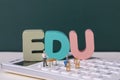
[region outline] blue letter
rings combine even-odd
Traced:
[[[47,31],[45,34],[45,52],[46,54],[49,58],[62,59],[69,53],[69,41],[66,35],[63,33],[59,31]],[[61,42],[61,47],[59,51],[55,53],[53,51],[53,41],[56,40],[57,40]]]

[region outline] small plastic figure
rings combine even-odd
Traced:
[[[70,61],[68,61],[66,65],[66,71],[70,71],[71,69]]]
[[[47,63],[47,57],[45,53],[42,53],[43,61],[43,67],[48,66]]]
[[[66,71],[70,71],[71,69],[70,60],[69,62],[68,56],[67,54],[66,59],[65,61],[64,59],[64,64],[66,68]]]
[[[74,61],[75,67],[76,69],[80,68],[80,60],[75,58]]]
[[[51,58],[49,59],[47,59],[47,60],[49,67],[52,67],[53,66],[53,62],[58,62],[55,60],[57,59]],[[58,63],[56,63],[56,64],[57,64]]]
[[[66,60],[70,60],[68,58],[68,54],[66,57]]]
[[[68,62],[68,60],[64,60],[64,62],[65,68]]]
[[[65,68],[67,64],[69,59],[68,58],[68,54],[66,57],[66,61],[65,59],[64,62]]]

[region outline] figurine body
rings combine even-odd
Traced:
[[[47,57],[45,53],[42,53],[43,61],[43,67],[48,66],[47,63]]]

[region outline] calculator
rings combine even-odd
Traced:
[[[120,80],[120,61],[115,61],[113,60],[111,61],[100,58],[94,57],[91,58],[86,60],[80,60],[80,66],[79,68],[75,68],[75,64],[74,59],[69,59],[70,65],[70,70],[68,71],[66,71],[66,66],[64,64],[64,60],[60,60],[55,62],[49,63],[48,62],[48,66],[43,67],[43,62],[33,61],[35,62],[29,61],[25,61],[21,59],[17,59],[10,61],[6,63],[2,63],[2,69],[7,72],[11,72],[13,73],[20,74],[33,77],[42,79],[43,80]]]

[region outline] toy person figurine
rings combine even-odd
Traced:
[[[80,68],[80,61],[81,60],[74,58],[74,62],[75,66],[76,69]]]
[[[68,58],[68,54],[66,57],[67,62],[69,59]]]
[[[71,69],[70,61],[68,61],[66,65],[66,71],[70,71]]]
[[[45,53],[42,53],[43,63],[43,67],[48,66],[47,63],[47,57]]]
[[[65,68],[68,62],[68,60],[64,60],[64,62]]]
[[[66,57],[66,61],[65,59],[64,62],[65,68],[69,60],[68,58],[68,54]]]

